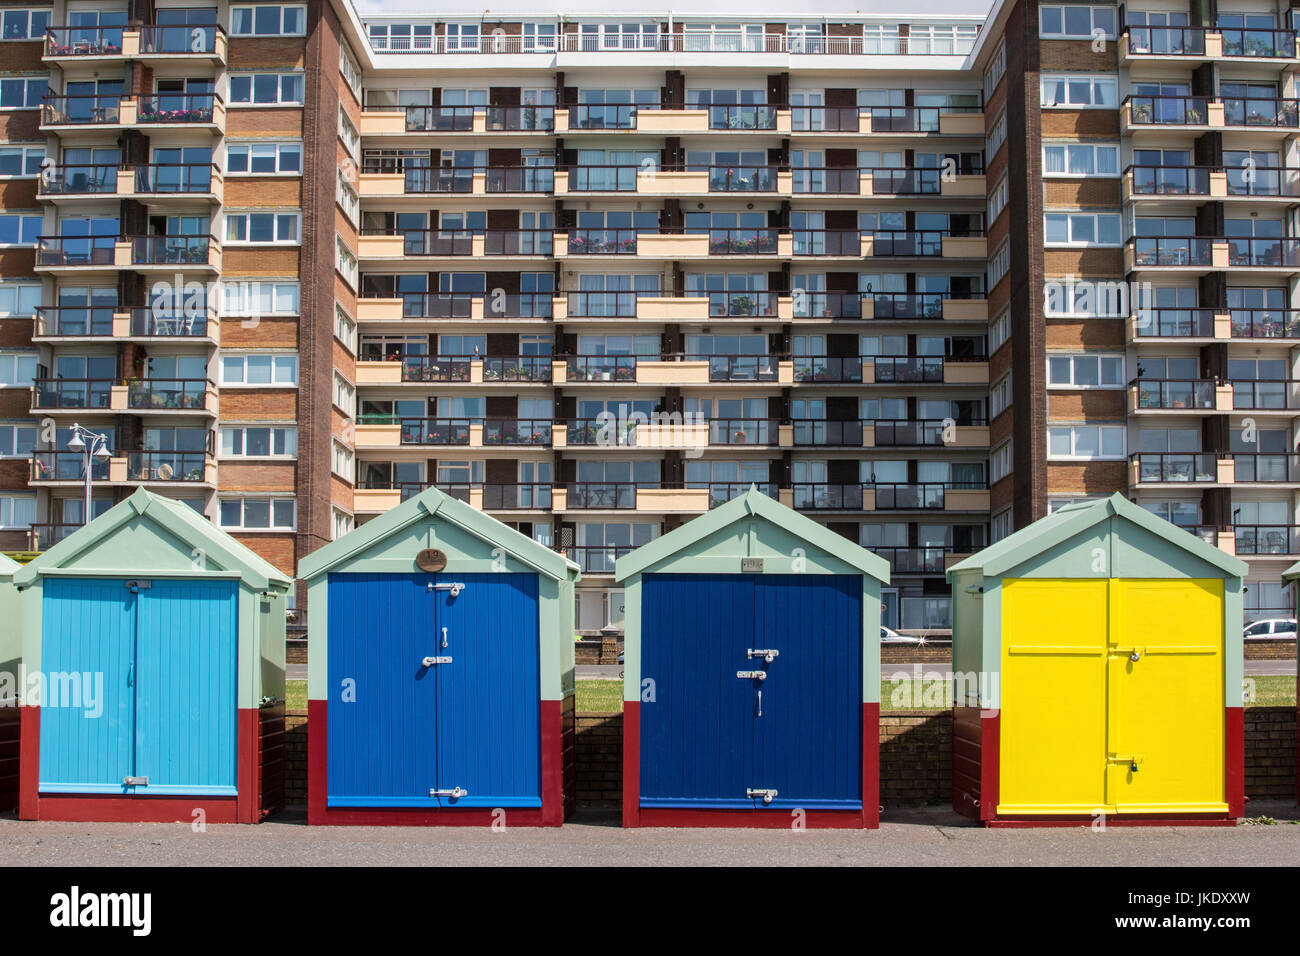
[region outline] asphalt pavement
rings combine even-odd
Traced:
[[[0,845],[5,846],[5,865],[114,866],[448,866],[843,865],[1214,866],[1293,867],[1300,856],[1300,823],[1294,802],[1250,804],[1249,815],[1274,817],[1277,822],[1233,827],[1112,827],[1100,833],[1085,827],[989,830],[972,826],[948,810],[889,812],[877,831],[620,828],[612,815],[584,812],[560,829],[511,828],[507,814],[505,828],[307,827],[301,811],[285,813],[257,826],[213,825],[196,834],[188,823],[158,824],[25,822],[0,817]]]

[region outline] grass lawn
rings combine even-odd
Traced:
[[[1245,706],[1293,706],[1296,702],[1296,677],[1288,675],[1265,675],[1245,677],[1246,696],[1244,702]],[[1254,700],[1249,697],[1253,684]]]
[[[576,711],[580,713],[605,713],[622,711],[623,681],[616,679],[584,679],[576,681]]]
[[[286,709],[290,711],[307,711],[307,680],[286,680]]]

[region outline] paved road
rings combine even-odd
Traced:
[[[823,831],[680,829],[623,830],[608,816],[585,814],[560,829],[507,828],[503,831],[459,828],[306,827],[300,812],[257,826],[209,826],[204,833],[193,833],[188,824],[76,824],[0,819],[0,843],[5,849],[5,865],[101,866],[106,865],[547,865],[992,865],[1293,866],[1300,855],[1300,824],[1286,822],[1230,828],[1113,828],[1101,833],[1082,828],[1060,829],[986,830],[967,825],[950,811],[913,811],[873,831]],[[1294,804],[1252,805],[1251,814],[1267,813],[1281,820],[1296,820]]]

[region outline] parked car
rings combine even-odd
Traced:
[[[1250,623],[1244,630],[1243,635],[1245,639],[1296,637],[1297,629],[1297,621],[1293,619],[1267,619]]]
[[[904,644],[921,645],[925,644],[925,638],[913,636],[903,635],[892,629],[883,625],[880,628],[880,640],[882,644]]]

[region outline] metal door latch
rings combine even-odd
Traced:
[[[427,584],[427,591],[449,591],[452,598],[457,597],[465,587],[464,582],[433,583],[431,582]]]
[[[441,631],[442,637],[441,647],[445,649],[448,645],[448,640],[447,635],[448,631],[447,627],[442,627]]]
[[[128,776],[123,779],[123,785],[131,787],[138,786],[147,786],[149,783],[149,778],[146,776]]]
[[[1129,755],[1125,756],[1117,755],[1112,755],[1108,757],[1108,763],[1123,765],[1127,765],[1127,769],[1132,773],[1137,773],[1143,761],[1143,755]]]
[[[760,798],[765,806],[771,804],[778,794],[777,789],[765,789],[747,788],[746,792],[746,796],[750,798]]]
[[[428,792],[430,797],[443,797],[460,798],[466,796],[469,792],[458,786],[452,789],[432,789]]]
[[[1113,647],[1111,653],[1118,654],[1127,654],[1129,662],[1137,662],[1141,659],[1142,653],[1144,649],[1139,647],[1125,648]]]
[[[452,663],[452,657],[448,656],[429,656],[423,658],[421,663],[423,667],[428,667],[440,664],[447,664]]]
[[[772,663],[779,654],[779,650],[775,649],[747,649],[747,659],[761,658],[767,663]]]
[[[767,672],[760,670],[754,671],[737,671],[736,676],[741,679],[754,679],[762,681],[768,677]]]

